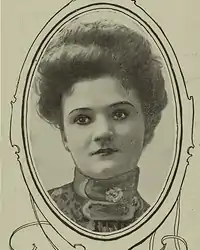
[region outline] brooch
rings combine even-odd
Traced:
[[[123,196],[123,192],[121,188],[117,187],[114,187],[106,191],[106,200],[110,202],[114,202],[114,203],[119,201]]]

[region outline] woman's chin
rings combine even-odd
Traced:
[[[120,164],[116,164],[116,162],[111,161],[107,161],[105,162],[97,163],[91,166],[91,168],[84,171],[87,176],[91,178],[98,179],[108,179],[116,176],[122,174],[125,170],[124,168],[122,173],[122,168],[118,165]]]

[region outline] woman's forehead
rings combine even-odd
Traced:
[[[62,100],[62,104],[65,111],[71,112],[71,110],[81,108],[96,108],[107,107],[117,103],[121,104],[126,103],[130,103],[134,106],[138,105],[139,101],[136,94],[134,90],[129,91],[124,88],[120,82],[120,81],[112,77],[107,76],[94,79],[88,79],[80,81],[74,84],[72,94],[64,94]]]

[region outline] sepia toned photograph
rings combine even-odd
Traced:
[[[82,18],[78,19],[63,27],[54,35],[45,49],[38,65],[32,90],[31,112],[30,116],[31,144],[35,165],[41,180],[53,203],[66,217],[79,225],[91,231],[103,233],[112,232],[122,229],[136,222],[155,202],[165,183],[173,156],[175,131],[174,107],[169,77],[161,55],[139,26],[132,21],[126,23],[102,18],[89,21]],[[168,135],[163,134],[168,127]]]
[[[115,0],[100,1],[96,0],[84,0],[32,1],[20,0],[16,2],[7,0],[3,2],[2,31],[3,37],[2,64],[3,112],[2,134],[5,144],[2,153],[3,160],[2,185],[2,249],[39,250],[39,249],[104,250],[116,249],[127,250],[195,249],[198,244],[198,222],[199,200],[197,195],[199,150],[198,112],[199,108],[199,37],[197,29],[199,19],[197,3],[185,1],[161,1],[131,0],[127,1]]]

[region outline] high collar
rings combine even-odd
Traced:
[[[138,182],[139,174],[139,168],[137,167],[132,170],[128,172],[113,178],[106,179],[95,179],[88,177],[84,175],[76,168],[74,178],[73,186],[75,192],[85,200],[85,201],[82,207],[82,212],[87,219],[94,220],[121,220],[123,221],[128,220],[134,217],[136,211],[139,207],[140,201],[139,203],[140,197],[137,191]]]
[[[73,184],[74,189],[77,194],[84,198],[93,200],[98,201],[109,201],[109,192],[113,192],[109,190],[121,190],[126,198],[127,200],[128,196],[131,196],[137,192],[138,183],[139,175],[139,169],[140,168],[136,167],[134,169],[121,175],[119,175],[115,177],[107,179],[94,179],[84,175],[80,172],[78,168],[75,169],[74,179]]]

